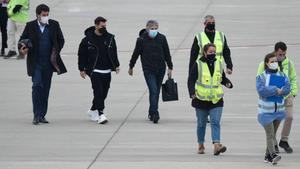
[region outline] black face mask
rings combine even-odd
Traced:
[[[214,61],[216,56],[215,54],[207,54],[207,59],[211,61]]]
[[[215,24],[213,23],[208,23],[206,26],[206,30],[207,28],[210,32],[211,31],[215,30]]]
[[[98,33],[105,34],[107,31],[106,27],[103,27],[98,30],[100,32]]]

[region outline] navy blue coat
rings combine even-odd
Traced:
[[[60,56],[60,52],[64,45],[64,37],[59,24],[56,20],[52,20],[50,18],[48,26],[50,33],[51,40],[52,46],[51,62],[53,69],[53,71],[58,73],[59,74],[66,73],[67,71],[65,66]],[[29,49],[27,57],[27,72],[28,76],[32,76],[33,73],[37,62],[38,44],[39,46],[38,35],[39,28],[38,21],[34,20],[27,23],[23,32],[21,36],[20,40],[24,39],[28,39],[30,40],[32,44],[32,48]]]

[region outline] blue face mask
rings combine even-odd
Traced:
[[[148,32],[149,37],[154,38],[157,36],[158,32],[158,30],[149,30],[149,34]]]

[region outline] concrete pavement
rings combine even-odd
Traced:
[[[43,2],[50,5],[50,17],[59,20],[66,40],[66,44],[62,52],[64,61],[68,69],[68,73],[60,76],[54,76],[50,95],[48,117],[50,124],[36,126],[32,126],[31,79],[26,76],[26,64],[24,60],[0,59],[0,169],[121,169],[154,169],[158,168],[165,169],[232,168],[236,169],[245,168],[257,169],[273,167],[263,162],[265,146],[265,136],[263,128],[257,123],[257,95],[255,89],[255,79],[258,63],[262,60],[266,53],[271,52],[275,43],[281,40],[288,44],[288,56],[294,61],[299,79],[300,71],[300,61],[299,56],[300,38],[300,2],[296,0],[283,1],[275,0],[254,0],[250,1],[232,0],[225,1],[217,0],[188,0],[184,1],[176,0],[171,1],[115,0],[106,1],[100,0],[49,0]],[[228,151],[223,155],[216,157],[212,155],[210,132],[208,127],[206,137],[206,155],[200,155],[196,153],[197,144],[196,139],[196,119],[194,110],[190,105],[186,82],[190,48],[195,34],[203,29],[203,18],[207,13],[216,16],[216,28],[225,32],[229,46],[231,50],[234,67],[234,74],[229,76],[234,84],[234,89],[230,90],[225,89],[225,106],[222,119],[222,143],[228,147]],[[105,111],[110,121],[107,125],[99,125],[89,121],[85,113],[90,107],[92,93],[89,79],[82,80],[77,69],[77,50],[85,28],[93,24],[94,18],[100,15],[106,17],[108,21],[108,30],[116,35],[121,65],[121,73],[113,76],[112,83]],[[148,95],[139,60],[134,70],[134,77],[129,77],[127,73],[128,65],[139,30],[144,27],[147,19],[155,19],[159,21],[160,27],[159,31],[166,35],[170,46],[174,64],[174,77],[178,83],[180,99],[178,102],[160,103],[161,120],[156,126],[147,120],[148,100]],[[299,168],[300,147],[299,124],[299,98],[295,98],[295,117],[290,142],[294,150],[293,154],[281,153],[282,159],[276,168]],[[42,1],[31,0],[31,17],[34,18],[35,7]]]

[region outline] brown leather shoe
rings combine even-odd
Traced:
[[[203,144],[199,144],[198,147],[198,154],[204,154],[205,152],[204,153],[205,148]]]
[[[219,143],[214,143],[214,155],[219,155],[220,153],[224,153],[225,152],[227,148],[221,144]]]

